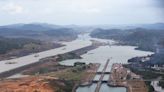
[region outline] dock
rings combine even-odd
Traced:
[[[101,73],[101,77],[100,78],[97,82],[97,86],[96,87],[95,92],[99,92],[100,89],[102,84],[103,79],[105,75],[105,72],[108,66],[110,59],[108,59]]]

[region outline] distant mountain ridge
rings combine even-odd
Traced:
[[[123,29],[125,30],[117,29],[95,29],[91,34],[92,37],[107,39],[114,39],[121,42],[121,43],[129,45],[133,45],[138,46],[138,49],[152,51],[154,51],[156,47],[154,46],[157,44],[163,40],[164,40],[164,30],[160,29],[159,30],[155,29],[151,29],[139,28],[136,28],[132,29]]]
[[[96,28],[109,29],[132,29],[139,28],[152,29],[163,30],[164,28],[164,23],[156,23],[152,24],[131,24],[127,25],[129,24],[121,25],[98,25],[92,26]]]
[[[52,29],[62,28],[64,27],[56,25],[44,23],[36,23],[26,24],[20,23],[18,24],[14,24],[8,25],[0,26],[0,28],[12,28],[22,30],[31,30],[40,31],[44,31]]]
[[[34,23],[32,24],[16,24],[10,25],[0,26],[0,36],[11,37],[23,37],[28,38],[39,39],[43,40],[41,39],[46,39],[63,40],[68,40],[75,39],[77,36],[77,32],[72,28],[67,28],[63,26],[54,25],[50,24],[42,23]]]
[[[145,24],[138,26],[140,27],[148,29],[156,29],[160,30],[164,29],[164,23],[156,23],[154,24]]]

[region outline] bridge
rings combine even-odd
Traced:
[[[99,92],[102,84],[103,82],[107,82],[108,81],[103,81],[103,79],[105,75],[106,70],[108,66],[110,59],[108,59],[101,73],[99,72],[101,75],[100,79],[97,81],[92,81],[94,82],[98,83],[97,84],[95,91],[95,92]]]

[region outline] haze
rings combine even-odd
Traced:
[[[151,23],[155,23],[164,22],[163,15],[163,6],[161,5],[160,4],[162,0],[45,0],[0,0],[0,25],[10,24],[17,23],[24,23],[39,22],[43,22],[62,25],[68,25],[72,24],[83,25],[87,25],[118,24],[138,24]]]

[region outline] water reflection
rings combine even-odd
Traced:
[[[109,80],[109,76],[111,76],[109,74],[105,74],[103,78],[104,81]]]
[[[93,80],[99,80],[101,76],[101,74],[97,74],[94,78]]]
[[[127,88],[121,87],[116,87],[118,88],[113,87],[109,87],[106,83],[103,83],[100,89],[100,92],[127,92],[126,89]],[[88,92],[90,91],[85,91]]]

